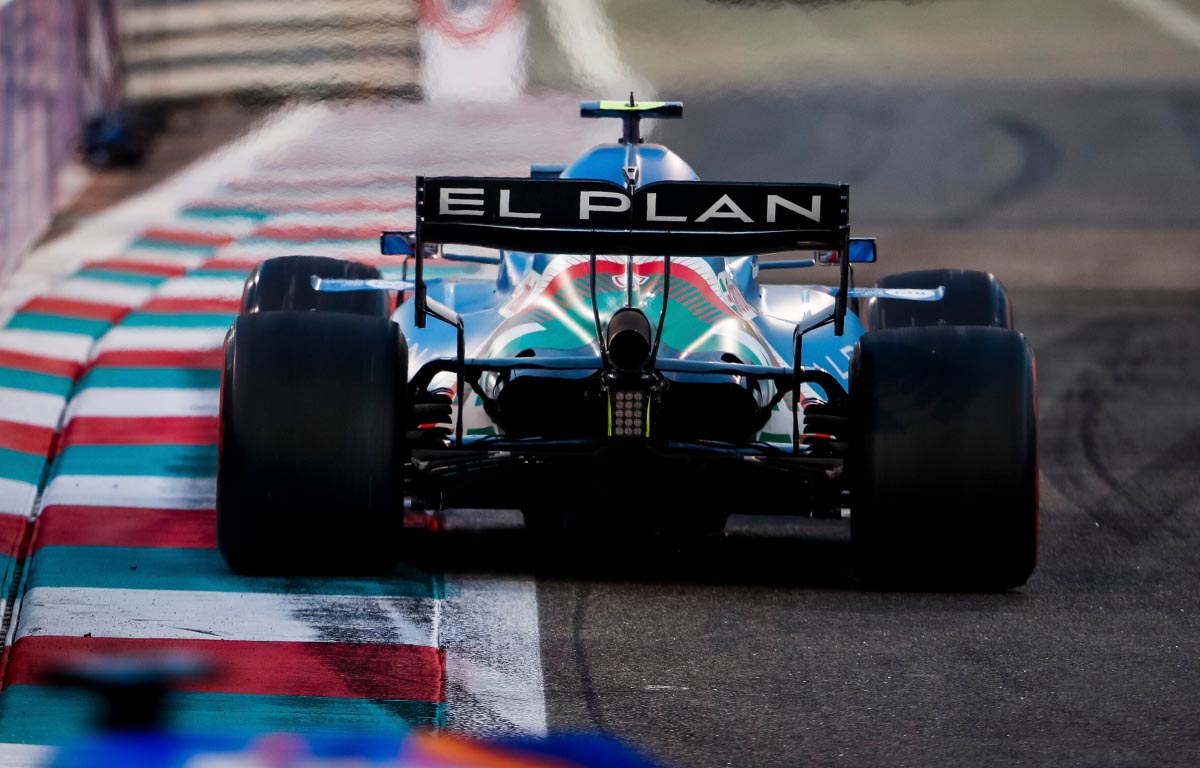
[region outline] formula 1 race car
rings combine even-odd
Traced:
[[[267,259],[247,278],[242,310],[226,340],[218,482],[218,540],[227,563],[244,573],[387,569],[404,552],[403,509],[470,508],[520,509],[529,528],[545,531],[717,532],[732,512],[849,518],[855,573],[871,584],[1005,590],[1025,583],[1037,557],[1038,487],[1034,359],[1022,335],[1012,328],[1011,306],[1003,286],[990,274],[953,269],[894,274],[871,288],[853,288],[851,263],[875,261],[875,241],[850,237],[847,185],[703,182],[674,152],[640,139],[641,119],[682,117],[682,104],[628,102],[584,102],[582,116],[620,118],[625,129],[619,142],[593,148],[567,167],[535,166],[530,178],[417,177],[415,232],[383,232],[382,251],[407,256],[405,279],[384,279],[375,267],[316,256]],[[835,265],[838,285],[761,285],[761,271]],[[455,259],[495,265],[496,279],[428,280],[429,265]],[[389,290],[404,299],[392,313]]]

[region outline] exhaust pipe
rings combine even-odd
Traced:
[[[652,332],[650,322],[640,309],[626,307],[615,312],[608,323],[606,336],[609,358],[616,369],[623,372],[633,372],[643,370],[648,363],[652,349]]]

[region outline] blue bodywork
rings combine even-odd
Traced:
[[[561,178],[603,180],[624,186],[626,182],[625,168],[632,167],[638,171],[634,179],[634,188],[660,181],[697,181],[700,177],[682,158],[662,145],[652,144],[624,145],[614,143],[599,145],[591,149],[567,167],[561,174]]]

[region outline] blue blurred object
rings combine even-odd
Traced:
[[[187,653],[83,656],[50,673],[49,680],[97,693],[103,703],[98,735],[65,746],[56,753],[49,768],[251,768],[275,768],[333,766],[390,766],[394,768],[522,768],[656,768],[653,764],[611,739],[590,735],[563,735],[541,739],[530,737],[478,740],[455,734],[412,730],[373,734],[310,733],[187,733],[171,730],[169,689],[207,678],[213,668],[204,658]]]
[[[93,117],[85,126],[82,151],[87,165],[99,169],[122,166],[136,166],[142,163],[155,134],[164,129],[164,118],[157,110],[127,106]]]
[[[353,765],[398,768],[517,768],[655,768],[659,767],[610,738],[592,735],[562,735],[544,739],[528,738],[473,740],[456,735],[415,732],[402,736],[265,734],[257,736],[217,735],[176,735],[168,733],[122,733],[100,737],[60,749],[50,768],[183,768],[279,768]]]

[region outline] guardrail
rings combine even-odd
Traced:
[[[13,271],[21,256],[36,242],[52,218],[60,170],[74,157],[86,118],[116,104],[120,88],[116,0],[0,0],[0,280]]]
[[[343,3],[326,0],[255,0],[251,2],[228,2],[224,0],[124,0],[122,7],[123,48],[128,68],[128,95],[131,100],[183,100],[237,94],[270,98],[319,98],[376,94],[417,96],[419,57],[417,33],[418,9],[416,0],[357,0]]]

